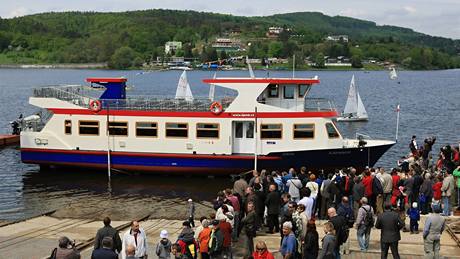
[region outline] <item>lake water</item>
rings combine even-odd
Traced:
[[[396,104],[401,104],[399,135],[399,142],[380,159],[377,165],[388,168],[396,166],[396,159],[408,152],[408,144],[412,135],[417,135],[420,144],[425,137],[436,135],[438,140],[433,149],[436,153],[443,144],[458,144],[460,137],[459,131],[460,70],[445,70],[443,71],[400,71],[398,80],[389,80],[387,71],[373,71],[366,73],[362,71],[297,71],[295,77],[311,77],[318,75],[322,83],[313,87],[310,97],[324,97],[334,101],[340,112],[344,107],[351,77],[354,73],[359,90],[370,119],[367,123],[339,123],[342,134],[348,137],[354,137],[356,132],[365,134],[374,138],[395,139],[396,121]],[[21,164],[18,147],[0,148],[0,220],[11,220],[20,219],[43,212],[77,204],[82,208],[96,207],[110,199],[120,207],[135,203],[168,200],[183,200],[190,197],[200,200],[211,200],[219,189],[230,185],[229,178],[187,178],[148,176],[116,176],[112,183],[113,193],[107,194],[106,173],[60,172],[39,172],[38,166]],[[127,95],[174,95],[181,71],[168,71],[144,73],[136,71],[21,69],[0,69],[0,133],[10,133],[9,122],[17,118],[19,114],[29,115],[38,110],[27,103],[34,87],[62,84],[83,84],[86,77],[127,77],[129,85],[135,86]],[[205,78],[213,78],[214,72],[208,71],[190,71],[187,76],[194,96],[207,96],[210,87],[200,81]],[[223,77],[248,76],[248,71],[219,71],[216,76]],[[269,77],[291,77],[293,72],[283,71],[271,71]],[[219,96],[233,94],[218,88],[215,93]],[[267,71],[255,71],[257,77],[267,77]]]

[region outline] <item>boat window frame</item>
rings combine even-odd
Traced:
[[[326,133],[329,139],[333,139],[340,138],[341,135],[340,134],[337,128],[334,123],[330,122],[327,122],[325,123]],[[330,135],[328,130],[328,126],[326,125],[330,124],[335,131],[335,133],[338,135],[330,137],[332,136]]]
[[[135,134],[137,138],[158,138],[159,127],[158,122],[148,121],[137,121],[135,125]],[[141,123],[144,123],[155,124],[155,127],[140,127],[143,129],[154,129],[156,130],[156,134],[154,136],[146,135],[139,135],[137,131],[139,127],[139,126],[137,125]]]
[[[309,140],[314,139],[316,135],[315,134],[315,123],[297,123],[293,124],[293,135],[292,135],[294,140],[304,140],[308,139]],[[295,137],[295,132],[298,131],[311,131],[309,130],[296,129],[295,127],[298,125],[310,125],[312,126],[312,130],[313,136],[311,137]]]
[[[100,121],[98,120],[79,120],[78,123],[79,127],[78,134],[82,136],[100,136]],[[94,122],[98,124],[96,125],[86,125],[86,127],[93,128],[97,128],[97,134],[91,134],[81,133],[81,125],[82,121],[83,123],[88,122]]]
[[[67,135],[72,135],[72,120],[64,120],[64,134]],[[68,134],[67,129],[71,130],[70,131]],[[71,125],[66,125],[69,123]]]
[[[260,124],[260,139],[265,139],[282,140],[283,138],[283,124],[281,123],[262,123],[264,124]],[[272,138],[274,137],[263,137],[263,133],[268,131],[278,131],[280,132],[280,137]],[[277,128],[276,130],[272,129],[264,129],[261,127],[265,126],[269,126],[267,125],[273,125],[280,126],[279,130]]]
[[[308,93],[311,89],[312,85],[310,84],[299,84],[297,88],[298,92],[298,97],[300,98],[304,98]],[[306,86],[306,88],[302,95],[301,93],[303,92],[301,90],[302,86]]]
[[[220,139],[220,123],[204,122],[197,122],[196,124],[196,128],[195,135],[197,139]],[[200,131],[217,131],[217,137],[202,137],[198,136],[198,132]],[[217,128],[201,128],[200,129],[199,124],[210,125],[217,125]]]
[[[189,137],[189,124],[185,122],[165,122],[165,138],[180,139],[188,139]],[[186,134],[186,136],[168,136],[168,129],[171,130],[185,130]],[[185,129],[179,128],[170,128],[169,129],[168,124],[182,124],[186,125],[186,127]]]
[[[280,92],[280,85],[278,84],[269,84],[267,87],[267,98],[279,98]],[[271,95],[271,88],[272,88],[275,87],[276,89],[276,95]]]
[[[296,85],[289,84],[287,85],[283,85],[283,99],[286,100],[292,100],[296,99],[296,87],[297,89]],[[288,88],[288,87],[293,89],[292,96],[293,97],[286,97],[286,88]]]
[[[108,121],[107,126],[107,132],[108,136],[121,137],[125,137],[129,136],[129,125],[128,121]],[[111,127],[114,128],[125,128],[123,125],[123,127],[119,126],[110,126],[110,123],[126,123],[126,131],[126,135],[115,134],[111,134],[110,131]]]

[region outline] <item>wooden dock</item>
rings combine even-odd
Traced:
[[[4,147],[5,146],[18,144],[20,141],[20,136],[18,135],[0,135],[0,147]]]

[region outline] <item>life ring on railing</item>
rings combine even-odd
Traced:
[[[98,100],[91,100],[89,104],[89,106],[90,110],[97,113],[98,112],[102,109],[102,106],[100,101]]]
[[[222,105],[218,102],[217,101],[213,102],[210,106],[210,110],[213,114],[217,115],[221,113],[222,113],[223,109]]]

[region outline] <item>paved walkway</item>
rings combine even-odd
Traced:
[[[49,255],[51,251],[57,244],[57,240],[60,236],[65,235],[79,243],[83,243],[93,238],[98,229],[102,226],[102,222],[85,219],[59,219],[47,216],[40,217],[21,222],[11,225],[0,227],[0,258],[25,259],[40,259]],[[149,258],[155,258],[154,253],[155,244],[159,241],[159,234],[162,229],[167,229],[170,234],[170,240],[175,241],[182,228],[182,221],[177,220],[159,219],[150,219],[140,223],[147,233],[149,244]],[[363,253],[359,251],[356,239],[356,230],[352,229],[350,232],[350,254],[342,256],[342,258],[380,258],[380,247],[379,243],[380,231],[374,228],[371,233],[371,240],[369,252]],[[402,234],[402,240],[400,241],[399,248],[402,258],[422,258],[423,254],[423,245],[421,233],[417,235],[412,235],[406,232]],[[445,258],[460,258],[460,249],[448,234],[444,231],[441,241],[441,255]],[[277,259],[282,257],[277,252],[279,246],[280,238],[279,234],[270,234],[260,233],[256,238],[255,243],[259,240],[264,240],[267,244],[270,251],[274,252]],[[234,258],[242,258],[245,250],[243,239],[240,241],[234,244]],[[92,250],[92,246],[82,252],[82,258],[90,258]],[[317,228],[321,238],[324,234],[321,224],[325,221],[318,221]],[[128,223],[128,221],[113,221],[112,226],[116,227]],[[423,217],[420,226],[422,228],[426,217]]]

